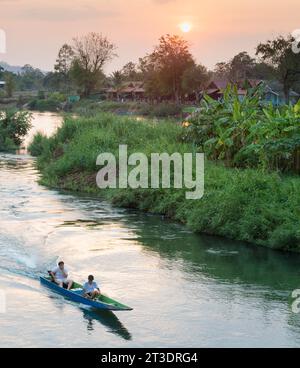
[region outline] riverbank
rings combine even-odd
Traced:
[[[229,169],[211,162],[205,162],[205,196],[199,200],[189,200],[185,198],[186,189],[177,190],[155,189],[110,189],[100,190],[96,185],[96,174],[99,169],[96,165],[96,157],[103,152],[118,153],[119,144],[127,144],[129,153],[142,152],[149,156],[151,152],[185,153],[195,151],[195,147],[182,141],[183,127],[163,121],[158,124],[151,122],[138,122],[134,119],[119,117],[109,114],[101,114],[93,117],[73,119],[68,117],[63,125],[53,137],[49,138],[37,135],[29,150],[38,157],[38,166],[42,174],[41,182],[50,187],[90,193],[110,201],[118,206],[133,208],[148,212],[160,214],[185,224],[197,232],[239,240],[280,250],[300,251],[299,211],[300,205],[300,178],[284,176],[275,173],[268,173],[258,170]]]
[[[27,105],[26,105],[29,110],[42,112],[47,111],[52,112],[56,112],[60,111],[65,112],[71,112],[83,116],[94,116],[100,113],[112,113],[119,116],[141,116],[153,118],[171,118],[181,120],[197,108],[190,105],[178,104],[170,102],[155,103],[151,103],[143,101],[127,101],[101,100],[98,98],[86,98],[76,102],[68,102],[65,95],[58,93],[53,93],[48,96],[44,96],[36,97],[29,101]]]

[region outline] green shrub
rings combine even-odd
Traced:
[[[13,151],[17,149],[18,147],[11,138],[5,137],[4,138],[3,133],[0,129],[0,151]]]
[[[42,154],[46,144],[47,144],[47,137],[41,133],[37,133],[34,137],[28,148],[28,151],[34,156],[39,156]]]
[[[20,145],[31,127],[31,114],[25,111],[20,111],[13,109],[8,109],[10,110],[0,111],[0,150],[14,149]]]
[[[63,93],[57,92],[53,92],[48,98],[49,100],[59,102],[57,103],[62,103],[66,101],[66,97]]]
[[[44,94],[40,93],[39,94],[38,98],[36,98],[32,100],[28,103],[28,107],[30,110],[45,111],[53,111],[53,112],[57,111],[61,109],[62,105],[66,100],[66,96],[63,94],[58,92],[54,92],[47,98],[46,99]]]

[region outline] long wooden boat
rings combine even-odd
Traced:
[[[51,277],[40,277],[41,284],[47,287],[57,293],[64,296],[73,301],[81,304],[86,305],[99,310],[122,311],[129,311],[133,309],[116,301],[103,294],[97,298],[92,300],[88,299],[83,296],[83,289],[82,285],[74,282],[71,290],[65,289],[59,286],[51,280]]]

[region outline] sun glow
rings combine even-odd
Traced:
[[[180,28],[182,32],[187,33],[191,31],[192,27],[193,26],[189,23],[187,22],[183,22],[185,23],[180,24]]]

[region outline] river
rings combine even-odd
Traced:
[[[280,253],[237,242],[194,234],[185,227],[160,217],[117,208],[105,202],[86,196],[50,190],[38,184],[39,174],[35,168],[33,158],[21,150],[18,154],[0,154],[0,295],[6,295],[6,312],[0,314],[0,347],[243,347],[295,347],[300,345],[300,315],[291,311],[291,292],[300,287],[300,255]],[[41,286],[38,277],[52,265],[58,255],[64,259],[74,279],[82,281],[92,272],[101,285],[102,290],[118,300],[134,308],[131,312],[97,313],[66,300]],[[30,135],[39,130],[51,134],[61,122],[60,116],[53,114],[35,114],[34,127]]]

